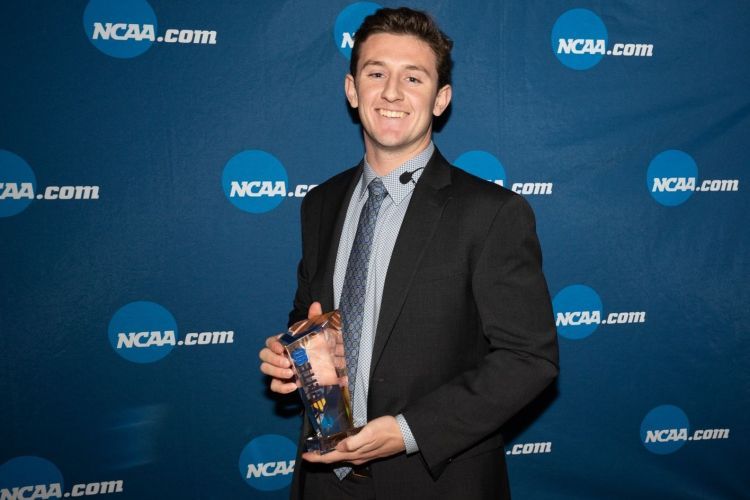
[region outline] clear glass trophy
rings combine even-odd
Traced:
[[[360,430],[353,425],[351,401],[348,385],[348,377],[341,325],[340,311],[333,311],[292,325],[279,339],[291,361],[299,393],[304,403],[315,434],[307,438],[306,445],[308,451],[316,451],[322,454],[332,451],[340,441]]]

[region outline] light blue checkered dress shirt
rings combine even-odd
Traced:
[[[373,236],[373,244],[368,265],[368,273],[357,369],[353,399],[355,406],[359,403],[365,406],[354,411],[355,425],[360,426],[367,424],[366,405],[373,346],[385,280],[395,243],[415,186],[423,170],[416,171],[412,177],[414,181],[403,185],[398,178],[406,171],[412,172],[426,166],[434,151],[434,145],[431,141],[426,149],[381,179],[388,192],[381,206]],[[365,157],[363,173],[354,191],[348,207],[338,249],[334,274],[334,305],[338,309],[350,252],[355,238],[359,216],[368,197],[367,185],[377,176]],[[419,448],[404,417],[399,414],[396,418],[403,437],[407,453],[416,453]]]

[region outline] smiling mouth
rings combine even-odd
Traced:
[[[409,113],[402,111],[396,111],[381,109],[377,110],[381,116],[389,118],[402,118],[406,117]]]

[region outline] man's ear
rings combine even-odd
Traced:
[[[436,97],[434,106],[433,111],[433,116],[440,116],[447,108],[450,103],[452,96],[452,87],[449,85],[444,85],[438,92]]]
[[[347,74],[345,78],[345,92],[347,99],[349,103],[352,108],[358,108],[358,100],[355,81],[353,76],[351,74]]]

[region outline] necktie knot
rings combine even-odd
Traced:
[[[383,200],[387,194],[387,190],[383,183],[381,179],[377,177],[371,181],[368,186],[369,195],[374,201],[379,202]]]

